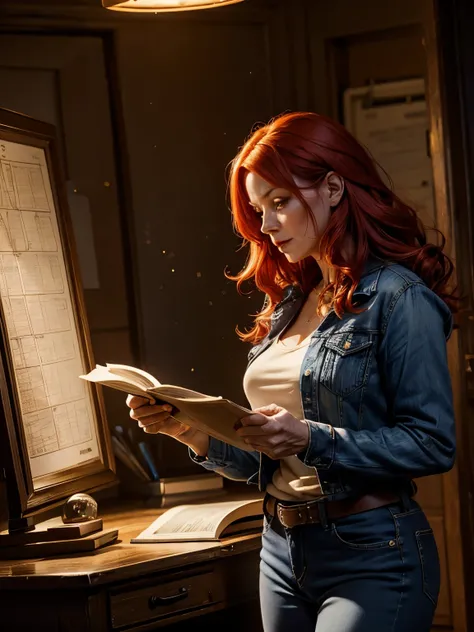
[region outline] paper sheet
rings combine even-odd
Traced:
[[[346,106],[346,125],[353,134],[368,150],[393,181],[394,189],[398,196],[416,210],[424,225],[430,228],[436,226],[432,166],[427,150],[427,134],[429,127],[427,103],[424,97],[424,84],[422,79],[376,85],[370,88],[347,89],[345,98]]]
[[[86,370],[82,355],[62,249],[51,187],[49,180],[44,149],[3,141],[0,165],[0,297],[15,370],[15,378],[19,396],[22,418],[35,488],[42,487],[39,477],[72,467],[99,457],[97,425],[89,386],[77,377]]]

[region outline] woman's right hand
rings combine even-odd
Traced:
[[[130,417],[138,422],[138,426],[144,430],[144,432],[154,434],[161,433],[176,438],[190,430],[189,426],[174,419],[171,415],[172,407],[168,404],[157,404],[151,403],[149,399],[132,395],[128,395],[126,402],[130,409]]]
[[[147,433],[155,434],[160,433],[174,438],[192,448],[196,454],[203,456],[207,455],[209,444],[209,436],[203,432],[175,419],[171,415],[172,407],[168,404],[159,404],[151,403],[149,399],[132,395],[127,395],[126,405],[130,407],[130,417],[138,422],[139,427]]]

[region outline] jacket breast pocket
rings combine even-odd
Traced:
[[[369,333],[347,332],[339,334],[334,334],[326,340],[323,347],[324,357],[320,379],[321,383],[332,392],[341,396],[346,396],[365,385],[367,381],[373,343]]]

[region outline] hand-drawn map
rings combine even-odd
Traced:
[[[76,466],[99,457],[96,419],[89,385],[77,377],[88,370],[83,360],[65,264],[44,150],[36,147],[3,141],[0,145],[0,296],[14,367],[16,386],[20,401],[22,421],[26,438],[34,487],[42,487],[39,477]]]

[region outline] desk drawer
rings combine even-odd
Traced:
[[[113,630],[136,624],[149,622],[166,618],[171,622],[190,610],[209,608],[215,604],[224,600],[224,586],[221,575],[212,568],[207,568],[199,571],[193,570],[186,573],[173,574],[167,578],[159,578],[153,583],[133,589],[115,593],[110,595],[110,607],[112,626]]]

